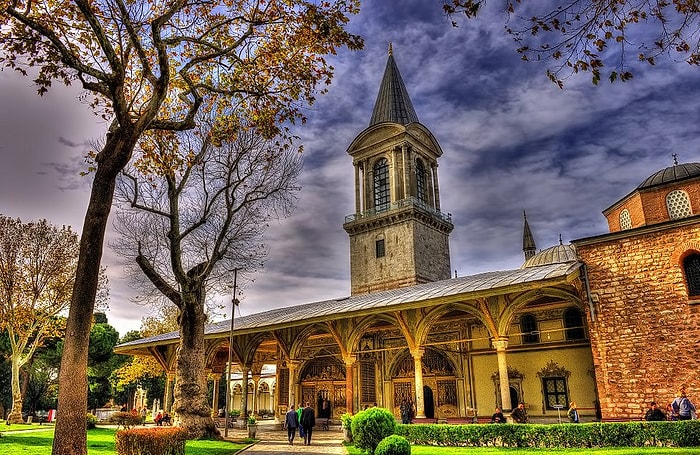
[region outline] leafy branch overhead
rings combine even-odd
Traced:
[[[614,0],[602,2],[591,0],[569,0],[549,2],[537,2],[526,0],[505,0],[503,6],[507,16],[505,31],[513,37],[523,60],[548,62],[547,77],[562,88],[564,78],[582,72],[590,72],[593,85],[605,78],[612,82],[630,80],[633,76],[634,60],[655,65],[660,57],[666,57],[674,61],[683,61],[694,66],[700,64],[700,36],[697,32],[700,25],[700,4],[694,1],[676,0],[647,1],[643,0]],[[452,0],[444,3],[443,10],[452,19],[452,25],[457,26],[456,16],[463,15],[467,18],[475,18],[486,3],[482,0]]]

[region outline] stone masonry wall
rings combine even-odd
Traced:
[[[595,321],[590,322],[590,336],[601,408],[604,419],[619,418],[640,419],[649,401],[655,400],[663,407],[673,399],[679,387],[686,383],[691,400],[700,406],[700,301],[689,301],[682,266],[682,259],[688,252],[700,251],[700,222],[689,226],[670,228],[661,232],[651,232],[610,240],[600,239],[587,244],[584,240],[575,242],[580,259],[586,263],[596,313]]]

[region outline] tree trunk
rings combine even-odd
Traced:
[[[204,294],[183,292],[183,303],[180,318],[180,346],[178,351],[173,410],[179,425],[187,430],[190,438],[219,437],[220,435],[211,416],[211,409],[208,397],[207,379],[205,371],[204,330],[206,319],[204,311]]]
[[[19,360],[17,355],[12,355],[11,362],[11,380],[12,402],[12,407],[10,413],[7,418],[7,421],[12,424],[23,423],[22,413],[23,401],[19,378],[20,366]]]
[[[81,236],[79,257],[65,334],[65,341],[59,376],[59,388],[56,426],[54,436],[52,455],[87,455],[87,429],[86,424],[87,402],[87,370],[89,335],[91,328],[106,226],[112,205],[116,176],[128,162],[138,137],[133,128],[120,127],[107,136],[107,143],[98,156],[98,165],[92,185],[92,189]]]

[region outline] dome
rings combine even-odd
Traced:
[[[560,263],[573,262],[578,260],[574,245],[568,244],[560,244],[541,251],[525,261],[521,268],[535,267]]]
[[[700,163],[686,163],[682,164],[677,164],[659,171],[650,176],[641,183],[637,188],[639,190],[665,184],[683,180],[695,177],[700,177]]]

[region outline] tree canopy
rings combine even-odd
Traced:
[[[666,57],[693,65],[700,65],[700,36],[697,32],[700,25],[700,3],[691,1],[679,0],[648,1],[644,0],[614,0],[602,2],[589,0],[559,0],[552,2],[536,2],[525,0],[505,0],[502,5],[507,14],[506,32],[514,38],[519,52],[524,60],[549,62],[547,74],[550,79],[562,88],[564,78],[576,73],[589,72],[593,83],[597,84],[605,77],[611,82],[628,80],[633,77],[632,62],[636,60],[655,65],[660,57]],[[454,19],[459,15],[469,18],[477,17],[486,0],[447,0],[443,6],[444,11]]]

